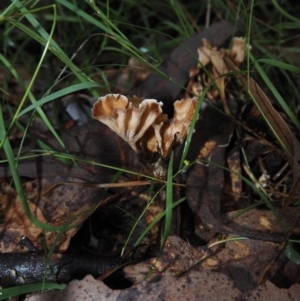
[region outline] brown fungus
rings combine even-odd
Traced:
[[[190,75],[191,79],[187,86],[188,90],[192,91],[196,95],[201,95],[205,89],[211,82],[213,80],[217,88],[212,86],[207,92],[206,96],[209,100],[213,100],[219,96],[223,102],[225,99],[225,88],[227,80],[226,78],[229,70],[224,60],[227,56],[238,68],[243,63],[245,56],[245,39],[241,37],[235,37],[233,40],[232,45],[230,49],[219,49],[216,47],[212,47],[209,41],[205,39],[202,40],[203,46],[198,48],[198,57],[199,63],[197,67],[190,70]],[[252,46],[248,46],[250,50]],[[197,78],[196,82],[193,78]]]
[[[130,103],[127,97],[119,94],[110,94],[99,98],[94,105],[92,111],[92,117],[100,121],[108,126],[112,130],[129,143],[133,150],[137,151],[136,143],[145,133],[155,120],[162,112],[161,108],[162,104],[153,99],[149,99],[143,100],[136,108],[131,101]]]
[[[150,158],[155,153],[159,153],[161,159],[165,160],[169,159],[171,148],[183,143],[187,135],[189,127],[193,117],[197,102],[195,98],[182,99],[174,102],[174,117],[169,120],[166,114],[162,114],[162,103],[152,99],[141,99],[134,97],[126,98],[128,97],[118,94],[110,94],[99,98],[94,105],[92,111],[92,117],[102,122],[126,141],[127,141],[134,151],[142,155],[143,158]]]

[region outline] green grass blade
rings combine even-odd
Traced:
[[[85,89],[98,88],[96,87],[100,88],[102,86],[98,83],[94,82],[84,82],[86,83],[81,83],[70,86],[66,88],[64,88],[45,97],[37,101],[21,111],[17,117],[19,117],[31,111],[36,109],[44,104],[56,99],[61,98],[66,95],[69,94]]]
[[[14,68],[9,61],[7,61],[5,57],[1,54],[0,55],[0,59],[4,64],[10,71],[18,81],[19,83],[23,83],[23,87],[25,88],[26,92],[24,96],[29,95],[28,96],[29,98],[32,103],[36,102],[34,95],[30,92],[29,87],[26,87],[22,79]],[[37,107],[37,111],[44,122],[48,128],[64,149],[65,147],[63,141],[61,140],[59,136],[56,132],[48,118],[42,109],[43,108]],[[11,121],[7,131],[9,133],[10,130],[13,126],[16,121],[18,114],[18,113],[21,109],[27,97],[23,97],[23,98],[18,107]],[[4,136],[3,140],[1,140],[0,144],[0,148],[1,148],[6,139]]]
[[[165,210],[159,214],[147,227],[142,233],[138,239],[135,243],[134,246],[138,246],[142,241],[143,239],[149,232],[161,219],[165,217],[166,213],[166,210]],[[184,197],[173,203],[172,204],[172,210],[178,206],[180,204],[186,200],[186,197]]]
[[[300,265],[300,254],[289,244],[288,244],[285,249],[284,254],[293,262],[297,265]]]
[[[283,69],[296,73],[300,73],[300,67],[298,67],[285,63],[272,59],[264,58],[260,59],[258,59],[257,62],[266,63],[266,64],[271,65],[277,67],[281,69]]]
[[[30,100],[34,103],[35,102],[35,98],[33,96],[30,92],[32,86],[36,78],[46,54],[51,40],[53,35],[56,23],[56,6],[52,4],[51,8],[52,7],[54,12],[54,16],[52,25],[51,30],[48,41],[46,43],[42,54],[38,64],[32,77],[28,86],[27,88],[26,86],[25,92],[21,101],[16,111],[16,112],[12,118],[10,125],[7,130],[8,134],[9,133],[15,122],[17,118],[19,112],[24,104],[26,99],[29,94],[31,94]],[[63,148],[65,148],[63,141],[61,140],[59,136],[56,132],[48,118],[41,108],[37,107],[37,111],[44,122],[48,128]],[[0,58],[3,62],[12,72],[13,69],[15,74],[17,73],[16,71],[10,63],[6,60],[4,56],[1,55]],[[20,81],[20,76],[19,79]]]
[[[27,284],[19,286],[9,288],[1,289],[0,292],[0,300],[3,300],[11,298],[15,296],[17,296],[37,291],[52,289],[61,290],[65,288],[67,284],[47,283],[36,283],[34,284]]]
[[[152,182],[149,189],[149,200],[147,204],[140,215],[139,216],[135,221],[135,222],[127,238],[123,248],[122,249],[122,255],[123,255],[130,240],[134,232],[138,225],[138,224],[143,217],[145,213],[151,204],[152,202],[155,198],[161,191],[164,187],[160,189],[159,190],[152,198],[153,190],[153,182]]]
[[[193,118],[189,128],[187,137],[185,143],[183,152],[181,158],[179,168],[181,171],[184,165],[184,162],[188,153],[194,130],[196,122],[198,119],[198,115],[202,104],[206,94],[210,88],[211,86],[211,84],[209,84],[202,93],[200,97],[198,98],[198,102],[196,106]]]
[[[55,55],[72,70],[73,74],[81,81],[84,82],[88,81],[92,81],[89,77],[72,62],[60,48],[57,48],[53,45],[57,45],[52,40],[49,47],[49,51],[50,51]],[[13,25],[21,30],[29,36],[38,42],[43,46],[45,46],[47,42],[47,40],[39,35],[31,29],[15,20],[11,19],[8,21],[13,24]]]
[[[162,251],[164,247],[169,234],[172,222],[172,218],[173,206],[172,208],[173,202],[173,167],[174,151],[171,152],[171,153],[167,174],[166,195],[166,200],[165,221],[165,225],[163,235],[163,241],[161,245],[161,251]]]
[[[280,11],[281,14],[291,20],[294,21],[294,22],[299,24],[300,23],[300,19],[297,18],[293,16],[288,13],[283,9],[282,8],[278,3],[276,0],[272,0],[272,2],[277,9],[279,11]]]
[[[99,21],[91,16],[91,15],[81,10],[77,10],[79,8],[69,2],[64,0],[56,0],[61,4],[84,19],[91,24],[104,31],[104,33],[110,36],[110,38],[114,39],[132,54],[138,57],[142,60],[146,62],[145,58],[144,58],[139,49],[134,46],[128,39],[115,25],[105,14],[103,14],[101,10],[97,8],[94,1],[91,2],[92,8],[96,11],[97,15],[102,19]]]
[[[180,34],[186,38],[187,38],[191,37],[195,32],[193,27],[191,23],[187,18],[183,8],[183,4],[179,2],[176,0],[169,0],[171,6],[178,19],[178,23],[180,24],[180,28],[179,32],[182,33]]]
[[[29,36],[44,46],[46,45],[47,41],[50,41],[49,50],[55,55],[71,69],[73,73],[79,80],[83,82],[92,81],[87,75],[74,64],[59,46],[53,39],[49,39],[49,35],[40,23],[36,19],[32,14],[28,13],[28,10],[24,7],[20,1],[16,0],[14,3],[24,14],[24,15],[32,26],[37,30],[38,34],[27,26],[26,26],[18,21],[11,18],[6,17],[9,22],[20,29]],[[93,96],[98,97],[97,91],[92,90]]]
[[[3,145],[3,149],[7,158],[9,166],[12,176],[14,184],[22,205],[24,211],[31,222],[37,227],[46,231],[58,231],[62,228],[59,226],[52,226],[45,224],[41,222],[37,219],[35,217],[31,211],[27,202],[20,177],[16,168],[16,163],[10,143],[8,139],[5,139],[7,134],[5,128],[2,110],[2,106],[0,106],[0,141],[4,140]]]
[[[256,69],[276,99],[284,110],[285,112],[298,129],[300,129],[300,123],[295,115],[291,110],[284,99],[283,98],[273,84],[269,78],[259,64],[251,54],[249,54],[249,57],[251,61],[254,65]]]

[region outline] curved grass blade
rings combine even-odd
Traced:
[[[7,130],[7,133],[9,133],[15,122],[17,118],[18,114],[25,102],[28,95],[32,103],[36,101],[34,97],[30,91],[33,84],[41,67],[43,61],[48,50],[49,45],[53,35],[56,23],[56,6],[54,5],[49,6],[53,8],[54,16],[51,30],[49,35],[49,38],[46,43],[42,54],[38,64],[27,88],[25,88],[25,92],[21,101],[16,111],[16,113],[13,117]],[[56,132],[51,123],[46,115],[40,107],[38,106],[37,111],[45,123],[48,128],[63,148],[65,148],[63,141],[61,140],[59,136]],[[18,74],[14,67],[6,59],[3,55],[0,55],[0,59],[21,83],[22,82],[21,78]],[[3,143],[6,138],[4,138],[0,144],[0,149]]]
[[[27,202],[20,177],[16,168],[16,163],[12,149],[9,140],[5,138],[7,134],[5,129],[2,111],[2,107],[0,105],[0,141],[4,141],[3,143],[3,147],[9,166],[15,186],[17,192],[21,202],[24,211],[31,222],[37,227],[46,231],[59,231],[61,228],[61,226],[52,226],[45,224],[41,222],[35,217],[31,211]]]
[[[147,227],[142,233],[134,245],[134,246],[138,246],[142,241],[144,237],[148,234],[152,227],[153,228],[166,214],[166,210],[165,210],[159,214]],[[172,204],[172,209],[173,209],[180,204],[186,200],[186,197],[184,197],[173,203]]]
[[[65,288],[67,284],[47,283],[36,283],[34,284],[27,284],[20,286],[2,289],[0,291],[0,300],[4,300],[12,297],[21,295],[37,291],[52,289],[61,290]]]
[[[257,107],[278,141],[286,152],[289,159],[293,161],[294,156],[295,152],[293,139],[290,130],[285,122],[278,112],[274,108],[266,95],[252,78],[249,77],[249,82],[246,76],[239,74],[239,78],[242,82],[245,88],[251,97],[253,101]],[[230,69],[235,71],[239,71],[237,67],[229,59],[225,58],[226,62]]]
[[[172,216],[173,210],[172,206],[173,202],[173,167],[174,151],[171,152],[170,160],[168,166],[167,176],[166,193],[166,200],[165,221],[165,225],[163,235],[163,241],[161,245],[161,251],[162,251],[164,247],[168,237],[170,231],[172,220]]]
[[[76,84],[60,90],[49,95],[39,100],[27,107],[19,113],[17,117],[19,117],[32,110],[36,109],[44,104],[56,99],[60,98],[68,94],[74,93],[81,90],[85,89],[89,89],[98,87],[102,87],[99,83],[93,82],[86,82],[82,83]]]
[[[281,62],[273,59],[263,58],[262,59],[258,59],[257,62],[260,62],[277,67],[281,69],[283,69],[296,73],[300,73],[300,67],[297,67],[293,65]]]
[[[300,254],[293,248],[292,248],[290,244],[288,244],[285,249],[284,254],[293,262],[297,265],[300,265]]]
[[[279,12],[286,17],[291,20],[298,24],[300,23],[300,19],[297,18],[293,16],[288,13],[283,9],[281,7],[276,0],[272,0],[272,2]]]
[[[265,82],[268,87],[273,94],[276,99],[282,107],[286,113],[296,126],[299,130],[300,128],[300,123],[298,120],[298,119],[288,106],[283,98],[277,90],[264,71],[259,64],[251,54],[249,54],[250,56],[251,61],[253,62],[256,69],[258,71],[262,78]]]
[[[24,15],[32,26],[37,30],[38,34],[27,26],[17,21],[12,18],[9,18],[9,22],[18,28],[42,45],[45,46],[48,40],[50,40],[49,50],[71,69],[74,75],[82,82],[92,81],[83,71],[79,69],[65,53],[53,39],[49,39],[49,35],[40,23],[36,19],[32,14],[28,13],[28,11],[19,0],[14,1],[14,5],[19,8]],[[95,90],[92,90],[92,94],[97,98],[98,94]]]
[[[198,99],[198,102],[196,106],[193,118],[189,128],[187,137],[185,143],[183,152],[181,158],[179,168],[179,170],[182,170],[184,163],[185,160],[188,153],[191,141],[195,126],[201,106],[205,97],[205,96],[210,88],[211,84],[209,84],[204,90],[201,95]]]

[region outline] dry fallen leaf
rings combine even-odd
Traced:
[[[288,208],[284,213],[280,219],[279,225],[276,217],[273,212],[269,210],[259,209],[254,208],[244,213],[233,219],[231,219],[233,215],[238,212],[233,211],[226,214],[226,219],[230,219],[229,225],[233,228],[240,229],[244,229],[244,231],[249,231],[251,230],[260,234],[265,233],[270,233],[270,235],[283,235],[283,233],[287,233],[293,226],[297,219],[300,213],[300,208]],[[300,232],[300,223],[298,222],[294,229],[293,233],[299,236]]]
[[[285,300],[286,301],[297,301],[299,300],[300,292],[300,284],[296,284],[292,285],[289,289],[285,289],[277,287],[275,285],[268,281],[266,281],[266,282],[260,285],[256,288],[251,291],[248,292],[243,294],[240,299],[242,301],[257,301],[258,299],[262,301],[266,301],[270,300],[279,301]]]
[[[228,242],[218,251],[215,246],[209,250],[207,246],[203,246],[195,248],[176,236],[170,236],[167,241],[165,248],[160,256],[145,261],[137,264],[128,266],[124,268],[125,275],[131,282],[136,283],[145,280],[149,282],[158,281],[162,278],[167,271],[175,275],[179,276],[191,270],[195,271],[212,270],[227,275],[233,282],[235,287],[243,292],[248,291],[256,287],[256,283],[266,267],[278,250],[278,244],[255,240],[235,240]],[[282,285],[289,285],[297,280],[295,274],[298,270],[297,264],[288,264],[291,262],[283,255],[279,257],[276,266],[272,269],[271,278],[278,283]],[[217,241],[215,238],[211,243]],[[235,237],[229,236],[228,239]]]
[[[95,280],[91,275],[87,276],[82,280],[73,280],[63,291],[50,291],[43,293],[35,293],[28,296],[25,301],[50,301],[54,300],[61,301],[79,301],[83,300],[90,301],[97,300],[102,301],[132,300],[141,301],[154,301],[158,300],[165,301],[179,301],[184,300],[197,301],[202,300],[209,301],[220,300],[225,301],[229,300],[252,301],[266,301],[273,300],[298,301],[300,292],[300,284],[294,284],[288,289],[282,289],[267,281],[267,282],[248,292],[242,293],[236,288],[228,277],[220,273],[208,271],[192,271],[188,276],[177,278],[173,276],[170,272],[167,272],[160,282],[149,283],[144,281],[124,290],[113,290],[109,288],[102,282]]]
[[[71,238],[77,231],[82,222],[86,219],[95,207],[102,200],[108,197],[108,193],[103,190],[92,188],[78,186],[75,184],[83,182],[77,179],[56,176],[56,178],[49,178],[43,179],[39,184],[38,180],[26,183],[25,190],[29,207],[31,211],[38,220],[46,224],[60,226],[64,226],[72,217],[78,217],[70,224],[79,226],[65,232],[57,244],[57,250],[61,251],[65,251],[69,244]],[[2,198],[1,198],[4,215],[2,234],[0,242],[0,251],[4,253],[28,251],[24,246],[20,245],[21,238],[26,235],[32,242],[37,249],[44,249],[45,245],[50,246],[55,240],[57,233],[53,232],[45,232],[31,223],[22,207],[21,202],[14,189],[3,181],[1,188]],[[70,184],[55,185],[65,182],[66,179]]]
[[[258,292],[264,292],[269,298],[273,298],[279,293],[286,297],[290,290],[280,290],[271,284],[262,285],[255,289],[255,283],[265,266],[277,250],[277,244],[254,240],[234,241],[227,243],[223,249],[212,256],[206,256],[212,254],[206,246],[195,248],[176,236],[171,236],[166,243],[166,247],[160,256],[132,266],[125,267],[125,274],[135,283],[130,288],[122,290],[113,290],[89,275],[82,280],[73,280],[63,291],[53,291],[32,294],[26,298],[27,301],[70,300],[130,300],[196,300],[246,300]],[[282,258],[277,267],[277,274],[282,274]],[[293,292],[299,290],[297,285],[292,288]],[[186,274],[181,274],[191,268],[194,268]],[[175,278],[174,275],[183,275]],[[296,300],[292,298],[283,300]]]
[[[265,268],[276,252],[278,247],[277,244],[263,241],[253,240],[235,240],[227,243],[221,251],[207,260],[203,262],[199,269],[212,270],[220,272],[228,276],[233,282],[235,287],[243,292],[255,288],[257,280]],[[232,236],[228,236],[227,239],[233,238]]]
[[[25,301],[50,301],[54,300],[75,301],[84,300],[88,301],[97,300],[115,301],[120,300],[155,301],[160,300],[164,301],[199,300],[221,300],[225,301],[234,300],[240,295],[240,291],[233,287],[232,283],[228,277],[219,273],[207,271],[200,272],[194,271],[185,277],[175,278],[169,271],[159,282],[149,283],[145,281],[124,290],[112,290],[99,281],[95,280],[92,276],[87,276],[81,281],[75,280],[70,283],[67,288],[61,291],[53,291],[37,294],[31,294]]]
[[[124,272],[126,277],[133,283],[137,283],[143,280],[150,281],[148,282],[155,281],[161,279],[166,271],[169,271],[176,275],[180,275],[188,270],[197,263],[205,257],[210,254],[209,250],[205,248],[197,250],[197,249],[191,246],[180,238],[176,236],[169,236],[164,249],[160,256],[149,259],[140,263],[134,265],[130,265],[124,268]]]

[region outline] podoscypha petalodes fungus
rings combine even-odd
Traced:
[[[99,98],[94,105],[92,109],[92,117],[102,122],[126,141],[128,142],[132,149],[144,158],[150,158],[155,153],[160,153],[159,158],[166,160],[168,159],[172,148],[185,142],[189,127],[193,117],[197,102],[196,98],[190,98],[174,101],[174,115],[172,119],[168,119],[167,115],[162,113],[162,103],[154,99],[143,99],[135,97],[126,98],[126,96],[118,94],[109,94]]]
[[[188,82],[187,91],[192,91],[194,95],[200,96],[207,85],[213,80],[215,84],[218,88],[217,89],[213,86],[206,94],[206,98],[210,100],[216,99],[220,95],[222,101],[225,101],[225,97],[226,75],[230,72],[224,60],[224,57],[227,57],[239,68],[243,62],[245,57],[245,38],[239,37],[235,37],[233,40],[232,45],[230,49],[219,49],[216,47],[212,47],[209,41],[205,39],[202,40],[204,46],[198,47],[198,59],[199,63],[197,67],[190,69],[190,77],[198,76],[199,80],[197,84],[193,81]],[[251,46],[247,46],[251,51]]]

